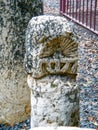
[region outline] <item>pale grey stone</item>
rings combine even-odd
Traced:
[[[73,24],[65,19],[65,18],[58,16],[42,15],[44,16],[40,16],[32,18],[29,23],[28,26],[26,33],[26,45],[25,64],[28,75],[27,82],[28,80],[28,85],[31,89],[32,94],[31,95],[31,128],[35,127],[44,126],[68,126],[77,125],[78,123],[78,112],[79,106],[78,101],[78,97],[77,93],[78,91],[76,83],[77,66],[78,56],[77,54],[78,42],[76,35],[74,33],[73,28]]]

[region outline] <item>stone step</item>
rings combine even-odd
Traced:
[[[84,128],[72,127],[38,127],[30,129],[31,130],[94,130],[96,129]]]

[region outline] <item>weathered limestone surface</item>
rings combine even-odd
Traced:
[[[61,126],[66,125],[77,125],[78,121],[78,106],[77,93],[77,89],[75,80],[72,79],[67,77],[53,76],[50,76],[46,77],[37,81],[33,84],[34,88],[32,88],[31,103],[32,110],[31,117],[31,128],[37,126],[53,126],[57,125]]]
[[[64,18],[62,17],[56,16],[42,15],[44,16],[33,17],[29,23],[26,33],[26,45],[25,66],[26,70],[29,74],[28,75],[28,80],[27,78],[28,85],[31,89],[31,128],[41,126],[54,126],[77,125],[78,123],[78,97],[77,92],[78,92],[76,83],[77,65],[78,58],[77,51],[78,44],[77,43],[77,38],[74,34],[73,29],[73,24],[69,22]]]
[[[25,49],[24,45],[25,41],[25,30],[27,26],[28,21],[34,16],[41,14],[42,14],[42,4],[41,0],[0,0],[0,123],[7,123],[12,124],[16,122],[19,122],[26,119],[28,116],[30,112],[30,103],[29,94],[30,94],[26,81],[26,75],[25,71],[23,67],[23,62]]]

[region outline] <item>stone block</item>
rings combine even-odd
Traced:
[[[27,28],[26,35],[26,45],[25,64],[25,68],[28,74],[27,82],[31,90],[31,128],[35,127],[44,126],[66,126],[78,125],[78,119],[79,115],[78,111],[79,107],[78,100],[78,91],[76,82],[77,68],[78,56],[77,52],[78,44],[77,36],[74,33],[73,28],[73,24],[64,18],[59,16],[45,15],[41,16],[40,16],[32,18],[29,23]]]

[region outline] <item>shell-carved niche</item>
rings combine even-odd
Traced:
[[[39,54],[39,58],[38,67],[36,68],[34,68],[33,73],[33,78],[34,78],[38,79],[43,77],[47,75],[62,75],[69,74],[76,75],[77,73],[78,59],[77,48],[78,50],[78,45],[75,40],[74,41],[71,37],[72,33],[69,33],[65,35],[58,36],[52,39],[45,42],[45,40],[43,37],[39,42],[39,47],[42,43],[43,45],[41,47]]]

